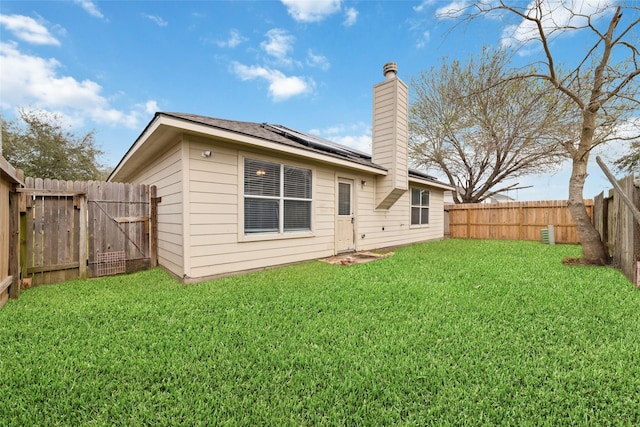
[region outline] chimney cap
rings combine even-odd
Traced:
[[[397,66],[396,62],[387,62],[383,67],[383,72],[384,76],[388,79],[390,79],[396,76],[397,74]]]

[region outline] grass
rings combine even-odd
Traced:
[[[9,301],[0,312],[0,425],[377,425],[637,425],[640,420],[640,292],[615,269],[561,265],[564,257],[580,256],[580,247],[523,242],[447,240],[403,248],[387,259],[348,267],[313,262],[194,285],[180,285],[161,270],[131,275],[39,287],[25,291],[18,301]]]

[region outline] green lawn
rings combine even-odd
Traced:
[[[180,285],[161,270],[103,279],[38,287],[24,292],[18,301],[9,301],[0,312],[0,425],[168,425],[268,425],[272,426],[329,425],[637,425],[640,421],[640,292],[618,272],[610,268],[562,266],[562,258],[580,256],[580,247],[523,242],[447,240],[398,249],[393,257],[350,267],[313,262],[194,285]]]

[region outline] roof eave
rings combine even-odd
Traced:
[[[193,133],[225,140],[248,147],[267,149],[282,153],[290,154],[299,157],[378,175],[387,175],[387,170],[381,167],[368,166],[360,163],[305,149],[287,146],[280,143],[233,131],[161,113],[156,113],[155,117],[147,126],[108,177],[108,181],[119,179],[119,174],[123,180],[131,176],[126,170],[126,163],[132,160],[145,144],[162,125],[177,129],[181,132]]]
[[[159,126],[160,117],[160,113],[156,113],[153,119],[149,122],[145,128],[132,145],[127,151],[113,170],[109,175],[107,179],[108,182],[114,180],[124,167],[129,159],[134,156],[134,155],[144,143],[153,133]]]
[[[446,190],[452,190],[455,188],[454,187],[448,184],[435,180],[413,176],[409,176],[409,182],[412,182]]]

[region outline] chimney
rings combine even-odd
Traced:
[[[394,62],[388,62],[390,63],[386,63],[383,67],[383,73],[387,80],[389,80],[397,76],[397,64]]]
[[[397,77],[397,66],[395,62],[389,62],[383,66],[384,81],[373,86],[372,161],[388,169],[388,175],[377,177],[376,194],[376,209],[389,209],[408,189],[408,86]]]

